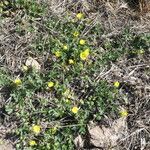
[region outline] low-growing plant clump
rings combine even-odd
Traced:
[[[3,61],[0,70],[0,87],[7,90],[2,95],[5,100],[2,104],[3,112],[2,123],[12,126],[10,137],[13,141],[16,149],[48,150],[52,149],[57,150],[75,149],[74,140],[76,136],[81,135],[84,137],[86,135],[89,122],[98,122],[102,119],[104,115],[113,115],[127,118],[128,114],[127,108],[121,109],[118,107],[119,89],[125,84],[118,80],[107,81],[101,74],[104,70],[123,56],[127,56],[128,58],[145,57],[149,52],[149,36],[145,34],[138,36],[126,29],[121,36],[113,39],[102,39],[101,36],[105,32],[100,23],[93,18],[89,18],[85,12],[79,11],[73,14],[68,10],[60,17],[49,11],[49,7],[44,3],[39,3],[35,1],[16,0],[15,2],[4,1],[0,2],[1,20],[21,11],[23,16],[19,15],[15,17],[15,34],[21,37],[34,34],[32,39],[25,50],[21,64],[17,67],[17,71],[12,73],[10,68],[7,69]],[[2,55],[6,50],[2,49]],[[19,49],[16,53],[20,54]]]

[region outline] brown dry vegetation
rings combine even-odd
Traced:
[[[101,36],[97,38],[96,47],[102,48],[104,41],[120,40],[125,29],[129,29],[133,36],[140,43],[143,39],[140,37],[144,34],[150,36],[150,4],[149,0],[83,0],[79,1],[71,0],[68,3],[64,0],[47,0],[41,1],[37,0],[38,3],[46,2],[49,8],[50,12],[43,17],[40,16],[31,23],[37,30],[37,32],[28,33],[26,32],[26,28],[30,27],[30,23],[28,22],[28,18],[23,9],[14,9],[10,7],[10,9],[5,15],[4,19],[1,20],[0,27],[0,67],[6,69],[10,75],[18,75],[21,67],[29,56],[35,57],[38,61],[42,68],[41,70],[46,72],[47,68],[46,63],[47,59],[47,53],[41,54],[34,53],[31,49],[31,45],[38,34],[38,32],[42,33],[43,37],[47,38],[47,30],[43,23],[46,19],[52,15],[56,15],[61,21],[67,12],[67,11],[71,12],[71,17],[78,12],[84,12],[88,18],[94,19],[93,21],[82,34],[84,35],[88,34],[89,28],[93,26],[96,22],[100,22],[103,32]],[[96,80],[104,79],[111,84],[115,81],[119,81],[121,83],[121,87],[118,92],[119,96],[116,103],[118,107],[123,107],[127,109],[129,113],[128,117],[126,119],[127,127],[126,134],[117,142],[117,146],[109,149],[120,150],[150,150],[150,47],[146,47],[146,54],[142,55],[135,55],[125,54],[119,58],[114,62],[110,62],[108,66],[105,66],[99,75],[95,76]],[[7,118],[10,121],[11,119],[3,114],[5,114],[3,109],[7,100],[7,103],[9,100],[9,91],[1,86],[0,88],[0,108],[1,118],[0,122],[1,124],[0,138],[9,138],[12,143],[16,141],[13,138],[7,134],[17,124],[14,122],[7,122]],[[91,139],[87,135],[83,138],[85,143],[79,146],[77,149],[104,149],[108,150],[108,147],[96,147],[93,142],[91,145]],[[113,121],[117,118],[114,114],[107,115],[99,122],[94,123],[94,126],[111,126]],[[16,25],[21,24],[22,28],[19,34],[16,31]],[[51,32],[56,36],[59,36],[56,30]],[[150,46],[150,40],[149,38],[146,44]],[[130,45],[126,45],[127,49],[130,48]],[[106,50],[101,49],[102,53]]]

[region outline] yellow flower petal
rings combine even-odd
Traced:
[[[39,134],[41,131],[41,126],[37,125],[33,125],[32,127],[32,131],[36,134]]]
[[[139,50],[138,51],[139,54],[144,54],[146,52],[142,49],[141,49]]]
[[[30,140],[29,143],[30,146],[34,146],[37,145],[36,141],[32,140]]]
[[[49,83],[47,84],[49,88],[53,87],[54,86],[54,82],[50,81],[51,82],[47,82]]]
[[[21,85],[22,83],[20,79],[18,78],[14,80],[14,84],[17,86]]]
[[[73,34],[74,37],[78,37],[79,36],[79,32],[77,31],[76,30]]]
[[[56,51],[55,54],[56,57],[61,57],[62,53],[60,51]]]
[[[80,46],[81,45],[85,45],[86,41],[82,39],[79,41]]]
[[[128,115],[128,111],[124,109],[120,111],[120,116],[123,117],[127,117]]]
[[[87,49],[83,51],[80,53],[80,56],[81,60],[86,60],[88,58],[89,54],[89,49]]]
[[[69,59],[69,64],[74,64],[74,60],[73,59]]]
[[[117,80],[115,83],[114,81],[114,85],[117,89],[120,85],[120,84]]]
[[[76,15],[77,19],[81,20],[84,16],[83,13],[79,13]]]
[[[78,107],[74,106],[71,111],[75,114],[78,113],[79,109]]]

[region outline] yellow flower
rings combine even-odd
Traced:
[[[50,88],[54,86],[54,82],[50,81],[49,83],[48,81],[48,87]]]
[[[139,55],[140,54],[144,54],[145,51],[143,49],[139,49],[141,50],[138,50]]]
[[[73,34],[74,37],[78,37],[79,36],[79,32],[77,31],[76,30]]]
[[[85,45],[86,41],[82,39],[79,41],[80,45]]]
[[[41,130],[41,126],[37,125],[33,125],[32,127],[32,131],[36,134],[39,134]]]
[[[61,57],[62,53],[60,51],[56,51],[55,54],[56,57]]]
[[[81,20],[84,16],[83,13],[79,13],[76,15],[77,19]]]
[[[81,60],[86,60],[87,59],[89,55],[89,51],[91,50],[87,49],[83,51],[80,53],[80,56]]]
[[[37,145],[36,141],[32,140],[30,140],[29,143],[30,146],[34,146]]]
[[[69,59],[69,64],[74,64],[74,60],[73,59]]]
[[[22,83],[20,79],[18,78],[14,80],[14,84],[17,86],[21,85]]]
[[[78,113],[79,109],[78,107],[74,106],[71,111],[75,114]]]
[[[64,50],[67,50],[68,48],[67,44],[66,46],[65,44],[63,47]]]
[[[123,109],[120,111],[120,116],[123,117],[129,116],[128,115],[128,114],[127,110]]]
[[[115,83],[114,81],[114,85],[117,89],[120,85],[120,84],[117,80]]]
[[[27,70],[28,72],[28,67],[25,65],[23,65],[22,68],[22,70],[26,72]]]

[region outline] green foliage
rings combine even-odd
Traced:
[[[75,17],[73,19],[68,15],[64,16],[64,21],[55,16],[48,17],[40,22],[36,22],[36,18],[46,15],[46,11],[45,4],[41,5],[38,4],[34,1],[16,0],[15,7],[18,9],[23,9],[28,17],[27,18],[26,23],[33,22],[26,28],[24,28],[25,32],[36,32],[37,34],[30,47],[33,53],[38,57],[46,54],[43,70],[38,71],[32,68],[28,68],[25,72],[20,70],[20,75],[21,85],[14,83],[15,76],[10,76],[0,69],[0,86],[10,85],[11,94],[10,92],[11,101],[5,105],[5,110],[11,121],[17,122],[17,126],[12,132],[17,138],[18,143],[16,145],[17,149],[45,150],[74,149],[73,138],[79,134],[84,135],[87,130],[87,125],[90,120],[98,121],[105,115],[117,110],[115,106],[115,100],[117,96],[117,89],[104,80],[100,80],[97,78],[102,68],[111,62],[115,62],[119,57],[125,54],[130,55],[131,50],[143,49],[148,51],[149,43],[149,37],[144,36],[140,37],[135,37],[130,33],[125,31],[123,35],[117,39],[106,40],[100,45],[98,40],[104,31],[101,28],[100,24],[95,24],[91,27],[88,23],[94,21],[87,18],[84,18],[80,20]],[[33,124],[41,126],[40,134],[36,135],[32,130]],[[22,26],[19,22],[16,30],[18,34],[22,34]],[[85,49],[89,49],[90,52],[85,54],[84,59],[81,55]],[[32,146],[29,144],[31,139],[32,140],[36,141],[36,145]],[[53,82],[54,86],[48,88],[48,82]],[[79,110],[75,113],[71,110],[76,106]],[[81,39],[85,40],[85,44],[80,44]],[[100,48],[102,48],[104,52],[99,52]],[[70,58],[74,63],[69,63]],[[76,31],[80,35],[74,35]]]
[[[89,120],[94,119],[95,121],[100,119],[105,111],[109,112],[113,106],[113,98],[114,100],[113,88],[109,87],[106,82],[99,82],[95,84],[91,85],[87,80],[83,78],[82,81],[86,85],[82,85],[84,89],[82,92],[78,93],[66,89],[67,85],[65,84],[70,83],[69,81],[62,83],[60,81],[56,87],[56,83],[55,86],[49,90],[46,83],[52,78],[45,77],[44,74],[34,73],[36,72],[32,71],[25,74],[22,78],[22,85],[15,88],[11,91],[11,95],[12,101],[5,107],[6,111],[11,118],[18,121],[19,126],[14,132],[19,138],[17,143],[18,149],[27,147],[30,139],[35,139],[38,145],[35,149],[61,149],[63,146],[65,150],[66,149],[72,147],[73,150],[73,137],[78,134],[85,134],[87,124]],[[40,134],[36,136],[31,130],[32,124],[40,124],[43,129]],[[80,108],[77,114],[73,114],[71,110],[74,104]],[[56,132],[52,132],[54,127],[58,127],[57,128]],[[75,82],[73,86],[78,86]],[[63,94],[68,90],[69,93]],[[84,96],[79,96],[81,94]]]
[[[5,69],[1,68],[0,69],[0,86],[3,86],[8,84],[9,86],[10,82],[10,77],[8,73]]]

